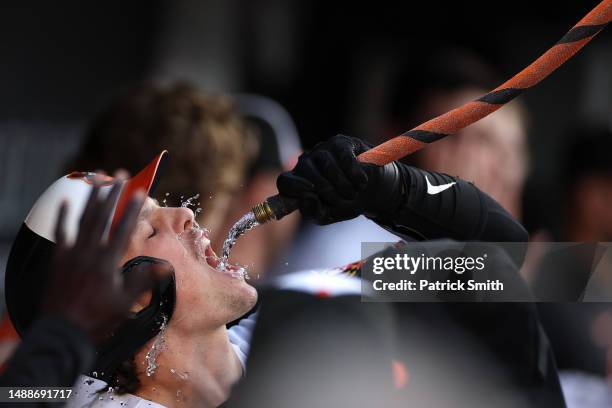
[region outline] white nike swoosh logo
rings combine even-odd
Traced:
[[[427,193],[431,195],[435,195],[440,193],[452,187],[452,186],[456,184],[456,182],[453,182],[437,186],[432,185],[429,180],[427,176],[425,176],[427,184]]]

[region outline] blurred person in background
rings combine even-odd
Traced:
[[[493,114],[462,130],[457,134],[431,144],[403,160],[420,168],[456,176],[474,183],[497,201],[514,217],[521,219],[522,194],[528,167],[527,139],[524,107],[519,102],[514,101]],[[485,94],[501,82],[493,68],[477,56],[465,51],[454,50],[437,52],[418,64],[411,60],[399,59],[388,81],[385,101],[382,107],[385,126],[378,134],[370,135],[367,141],[377,145],[424,122]],[[362,216],[352,220],[321,228],[307,225],[292,247],[290,255],[295,269],[318,267],[329,267],[367,254],[361,254],[360,242],[393,241],[393,236]],[[315,259],[307,255],[315,251],[320,255]]]
[[[568,143],[565,150],[564,167],[563,173],[560,178],[562,182],[563,206],[563,215],[561,219],[561,226],[558,236],[558,240],[564,242],[612,242],[612,161],[609,154],[612,150],[612,132],[609,128],[588,126],[578,126],[566,139]]]
[[[474,183],[497,201],[514,217],[521,219],[522,195],[528,168],[528,158],[525,110],[520,102],[513,101],[495,113],[461,130],[455,135],[435,142],[406,159],[422,168],[458,176]],[[480,97],[501,83],[501,79],[492,67],[476,55],[459,49],[436,52],[422,63],[407,62],[399,65],[389,84],[389,93],[386,122],[388,127],[381,134],[392,136],[402,133],[426,121]],[[378,138],[373,140],[377,144],[385,140]]]
[[[396,303],[394,307],[398,320],[398,331],[401,339],[406,339],[400,358],[410,363],[414,354],[427,355],[444,349],[448,370],[432,370],[427,361],[412,364],[422,375],[419,387],[431,381],[453,384],[454,372],[471,372],[474,358],[491,352],[490,358],[502,367],[501,372],[520,388],[534,406],[563,406],[554,359],[533,304],[516,302],[508,304],[466,304],[446,303],[440,304]],[[521,106],[514,102],[494,114],[446,139],[432,144],[407,161],[432,171],[444,172],[470,181],[497,200],[506,211],[519,219],[521,212],[521,198],[527,167],[525,122]],[[462,52],[451,52],[438,55],[425,62],[400,64],[395,77],[390,80],[387,113],[387,129],[369,140],[375,144],[385,142],[384,136],[393,136],[464,103],[482,96],[500,82],[490,68],[478,58]],[[371,255],[360,251],[360,242],[395,241],[393,236],[363,216],[325,227],[309,226],[297,240],[289,258],[296,268],[328,267],[344,261],[347,256],[360,257]],[[480,240],[506,241],[503,236],[491,236]],[[421,340],[414,340],[418,331]]]
[[[69,165],[68,171],[76,168],[116,170],[127,163],[129,172],[138,170],[160,151],[166,149],[171,152],[173,164],[157,189],[159,202],[168,205],[180,205],[197,195],[189,204],[195,209],[198,223],[207,226],[215,250],[219,251],[228,231],[235,222],[255,205],[274,193],[276,177],[286,165],[290,167],[301,151],[296,130],[287,112],[278,104],[266,98],[250,95],[238,95],[235,100],[228,95],[208,95],[191,86],[181,83],[163,87],[148,84],[137,87],[116,99],[92,121],[81,149]],[[293,235],[299,219],[295,213],[278,223],[267,224],[241,239],[232,252],[232,261],[249,266],[249,277],[257,279],[264,274]]]
[[[612,131],[604,127],[583,125],[577,126],[568,134],[562,170],[559,179],[561,183],[560,195],[561,213],[559,227],[555,235],[559,242],[576,242],[565,250],[552,252],[541,259],[534,278],[534,291],[538,298],[550,301],[538,305],[544,327],[548,333],[558,362],[562,384],[569,407],[596,407],[612,404],[612,389],[609,385],[612,378],[612,308],[609,302],[598,302],[598,299],[608,299],[612,282],[612,262],[609,245],[598,245],[612,241],[612,161],[609,156],[612,149]]]
[[[130,172],[135,172],[147,165],[152,157],[166,149],[172,152],[173,164],[157,189],[157,197],[162,205],[183,205],[186,200],[199,194],[190,204],[196,208],[202,208],[197,220],[207,226],[215,243],[222,238],[221,224],[234,196],[242,187],[247,169],[258,148],[255,140],[228,97],[207,95],[186,84],[175,84],[165,88],[145,84],[129,90],[113,101],[91,121],[81,148],[65,170],[84,169],[103,169],[110,172],[127,165]]]

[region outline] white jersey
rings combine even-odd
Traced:
[[[165,408],[165,406],[156,403],[131,394],[118,395],[111,392],[103,392],[107,385],[104,381],[86,376],[82,375],[75,385],[73,394],[66,405],[69,408],[94,408],[104,407],[139,408]]]

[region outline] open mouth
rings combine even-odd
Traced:
[[[216,254],[212,248],[210,244],[208,244],[205,249],[205,257],[207,264],[215,269],[218,269],[221,263],[221,260]]]
[[[215,253],[210,244],[208,244],[205,249],[205,259],[209,266],[218,271],[226,273],[229,273],[234,276],[238,276],[243,278],[246,277],[246,270],[244,267],[227,262],[223,262],[223,260]]]
[[[190,252],[198,259],[204,260],[210,267],[219,272],[226,273],[235,277],[246,278],[246,269],[242,266],[231,264],[228,262],[223,262],[222,258],[217,255],[211,246],[208,230],[201,228],[192,228],[192,229],[184,231],[178,236],[179,239],[187,249]]]

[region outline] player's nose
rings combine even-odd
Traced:
[[[171,208],[172,214],[172,227],[176,233],[180,233],[186,230],[193,228],[195,216],[193,211],[191,209],[184,207]]]

